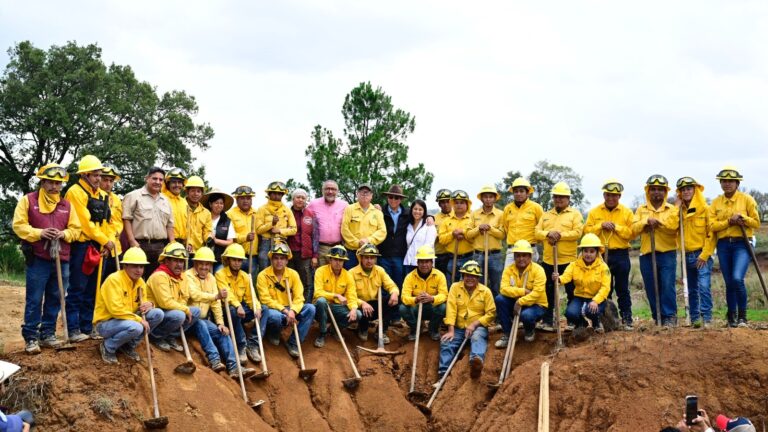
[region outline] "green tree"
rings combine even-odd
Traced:
[[[751,189],[748,193],[754,198],[757,204],[758,212],[759,217],[761,222],[765,221],[768,214],[768,193],[762,192],[756,189]]]
[[[415,119],[408,112],[393,107],[391,99],[380,87],[374,89],[369,82],[362,83],[346,95],[342,109],[345,126],[342,138],[337,138],[331,131],[317,124],[311,134],[313,143],[306,148],[308,185],[317,197],[321,195],[322,182],[330,178],[338,182],[341,196],[349,202],[355,201],[355,191],[360,184],[369,183],[379,195],[394,184],[399,184],[409,198],[425,197],[430,191],[434,176],[420,162],[415,168],[408,165],[408,147],[405,141],[415,128]]]
[[[553,186],[557,183],[563,181],[567,183],[571,190],[571,205],[584,211],[585,207],[589,205],[582,190],[582,176],[578,174],[570,167],[562,165],[553,164],[546,160],[536,162],[534,169],[527,177],[534,189],[534,193],[529,198],[541,205],[545,211],[553,207],[552,198],[550,192]],[[505,205],[513,200],[512,195],[508,190],[516,178],[522,176],[519,171],[510,171],[497,186],[502,194],[502,201]]]
[[[509,171],[500,183],[496,183],[495,185],[501,196],[501,198],[497,201],[496,206],[502,209],[508,204],[514,201],[512,192],[509,191],[515,179],[524,175],[519,171]]]

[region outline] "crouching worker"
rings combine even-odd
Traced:
[[[436,257],[434,250],[431,246],[426,245],[419,248],[416,255],[417,268],[408,274],[403,282],[402,303],[399,307],[400,314],[410,327],[409,340],[415,340],[418,314],[418,305],[422,304],[422,320],[429,320],[429,332],[432,339],[436,341],[440,339],[439,327],[445,317],[446,311],[446,303],[448,292],[446,278],[442,272],[434,268],[434,261]]]
[[[244,366],[248,359],[256,363],[261,362],[258,335],[254,329],[250,327],[246,328],[245,324],[254,320],[258,322],[263,334],[266,323],[262,306],[258,299],[253,299],[251,287],[251,278],[245,271],[241,270],[245,257],[244,247],[234,242],[224,250],[222,257],[224,267],[217,272],[215,277],[219,290],[227,290],[228,305],[232,319],[232,325],[234,329],[239,361]],[[256,310],[252,310],[254,303]]]
[[[195,253],[193,259],[193,268],[188,270],[185,274],[190,296],[188,304],[200,308],[200,318],[195,325],[190,328],[200,343],[213,371],[218,372],[226,369],[232,379],[238,379],[237,361],[229,335],[229,331],[225,324],[220,300],[226,300],[229,292],[225,289],[218,289],[216,281],[211,272],[212,266],[216,261],[213,251],[207,247],[201,247]],[[242,371],[244,377],[249,377],[256,373],[255,369],[245,367]],[[222,356],[226,365],[222,363]],[[215,323],[211,321],[212,317]]]
[[[584,328],[588,325],[585,317],[589,319],[595,332],[600,333],[604,332],[600,319],[606,307],[605,299],[610,291],[611,274],[607,264],[602,260],[601,255],[603,248],[599,238],[591,233],[584,236],[579,245],[581,253],[577,260],[568,265],[563,275],[559,276],[556,270],[553,274],[553,280],[558,277],[562,284],[571,282],[575,283],[574,297],[566,309],[566,317],[576,324],[576,328]]]
[[[482,276],[481,268],[477,262],[471,260],[462,265],[460,272],[463,276],[462,280],[452,284],[448,294],[445,322],[449,329],[441,338],[440,354],[438,375],[441,379],[465,338],[470,338],[470,376],[474,379],[480,377],[487,348],[488,334],[488,326],[493,324],[496,316],[496,308],[492,294],[489,288],[478,282]]]
[[[348,326],[350,322],[355,322],[362,316],[362,312],[356,307],[358,302],[355,282],[350,273],[344,267],[344,262],[348,260],[347,251],[343,246],[338,245],[331,248],[326,256],[329,264],[319,267],[315,273],[314,288],[315,318],[319,323],[320,332],[313,345],[319,348],[323,347],[328,329],[328,305],[330,305],[331,311],[340,330]]]
[[[381,266],[376,265],[379,252],[376,246],[368,242],[357,250],[359,264],[350,270],[356,286],[358,301],[358,307],[363,311],[358,328],[358,337],[363,341],[367,340],[370,321],[378,318],[378,295],[381,290],[383,312],[381,311],[383,319],[383,343],[389,345],[390,341],[386,333],[390,320],[392,309],[398,305],[399,288]]]
[[[315,315],[315,306],[311,304],[305,304],[303,286],[298,272],[286,266],[292,255],[290,249],[286,243],[276,242],[268,253],[270,266],[260,272],[257,278],[257,285],[259,298],[267,308],[265,312],[267,339],[274,345],[279,345],[279,334],[282,328],[297,326],[300,340],[296,341],[295,331],[292,333],[287,342],[287,348],[290,355],[295,358],[299,358],[299,353],[297,343],[302,343],[306,337]]]
[[[164,315],[162,310],[154,307],[152,301],[146,301],[145,284],[142,278],[144,268],[148,263],[146,255],[139,247],[132,247],[125,252],[122,261],[122,270],[111,274],[102,284],[97,294],[93,322],[95,329],[103,339],[99,346],[100,353],[103,361],[108,364],[118,364],[116,353],[120,352],[130,359],[136,362],[140,361],[140,357],[135,348],[141,340],[145,331],[150,332],[158,326],[163,320]],[[138,291],[142,289],[141,300]],[[142,318],[143,313],[147,319]]]
[[[514,244],[511,250],[514,256],[512,265],[505,269],[501,279],[500,294],[496,296],[495,301],[503,334],[495,345],[498,349],[507,347],[511,331],[518,331],[511,328],[513,312],[519,315],[524,327],[526,342],[534,341],[536,323],[545,313],[548,306],[545,287],[546,283],[546,276],[543,267],[536,263],[532,262],[533,250],[531,245],[527,240],[521,239]]]
[[[185,331],[195,324],[200,315],[200,308],[186,305],[189,299],[189,291],[183,274],[188,255],[186,248],[180,243],[174,242],[167,245],[159,257],[160,264],[147,281],[147,300],[162,310],[164,315],[161,323],[150,332],[150,339],[155,346],[163,351],[168,352],[172,349],[178,352],[183,352],[184,348],[176,339],[182,326]]]

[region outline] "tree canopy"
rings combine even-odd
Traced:
[[[533,170],[527,177],[534,189],[534,193],[529,198],[538,203],[546,210],[553,207],[552,199],[550,191],[555,184],[562,181],[567,183],[571,190],[571,206],[578,208],[583,211],[589,204],[582,190],[582,176],[577,173],[569,166],[553,164],[546,160],[536,162]],[[512,201],[512,194],[508,190],[516,178],[522,176],[520,171],[509,171],[499,184],[497,182],[497,188],[502,192],[502,206]]]
[[[391,98],[379,87],[374,89],[368,81],[356,87],[346,96],[341,110],[345,125],[342,137],[336,137],[331,130],[317,124],[311,134],[313,143],[306,148],[309,188],[320,197],[323,180],[332,179],[338,183],[341,195],[349,202],[355,201],[355,191],[360,184],[369,183],[378,195],[394,184],[399,184],[410,199],[426,196],[430,191],[434,176],[420,163],[413,167],[408,165],[408,145],[404,142],[415,129],[415,119],[411,114],[392,105]]]

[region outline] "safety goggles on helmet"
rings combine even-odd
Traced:
[[[451,197],[454,200],[469,200],[469,196],[468,195],[465,191],[461,190],[456,190],[458,191],[454,191]]]
[[[48,179],[55,179],[59,178],[63,181],[68,178],[68,174],[65,168],[58,166],[50,166],[41,171],[38,175],[40,177],[44,177]]]
[[[110,165],[105,164],[103,169],[102,170],[102,177],[113,177],[118,178],[120,177],[118,173],[114,167]]]
[[[185,172],[180,168],[176,167],[174,167],[168,171],[165,177],[166,182],[167,181],[172,179],[176,179],[185,180],[187,176]]]
[[[376,246],[372,243],[368,243],[364,245],[359,249],[358,250],[357,255],[364,256],[378,256],[380,255],[378,250]]]
[[[232,194],[234,196],[254,196],[255,194],[252,188],[248,186],[238,186]]]
[[[475,261],[467,261],[461,268],[460,273],[469,275],[478,276],[478,277],[482,276],[482,271],[480,265]]]
[[[604,192],[611,193],[619,194],[623,192],[624,188],[622,184],[620,183],[614,182],[610,182],[612,183],[606,183],[602,188]]]
[[[647,181],[646,184],[650,186],[668,186],[668,180],[662,175],[655,174],[655,175],[650,176]]]
[[[675,186],[679,189],[683,187],[690,186],[695,186],[698,184],[696,180],[691,177],[686,176],[679,179],[678,180]]]
[[[285,183],[277,181],[270,183],[265,191],[266,193],[273,192],[281,193],[286,194],[287,190]]]
[[[739,180],[742,178],[739,172],[735,170],[731,169],[724,169],[719,172],[716,178],[719,179],[730,179]]]
[[[183,259],[187,259],[188,258],[188,254],[185,248],[175,248],[173,249],[162,252],[162,256],[169,258]]]
[[[275,243],[270,251],[272,255],[278,254],[279,255],[290,255],[291,253],[289,246],[285,243],[279,242],[280,243]]]
[[[331,258],[333,258],[341,260],[348,260],[348,255],[347,251],[343,246],[339,245],[335,246],[333,246],[329,251],[329,252],[326,256],[326,257]]]
[[[437,192],[436,197],[436,201],[449,200],[451,199],[451,191],[448,189],[441,189]]]

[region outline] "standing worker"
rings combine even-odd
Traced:
[[[345,208],[349,205],[347,202],[336,197],[339,191],[338,183],[330,179],[322,183],[322,197],[313,200],[309,203],[308,207],[315,215],[317,222],[319,235],[318,239],[318,266],[329,264],[326,257],[333,246],[342,244],[341,227]]]
[[[241,270],[247,273],[250,271],[253,279],[258,273],[258,261],[252,262],[255,268],[249,269],[250,262],[253,260],[250,254],[258,250],[258,238],[255,233],[254,228],[251,224],[251,220],[256,220],[257,211],[252,207],[252,200],[255,194],[252,188],[248,186],[242,185],[236,188],[232,195],[236,201],[236,206],[230,209],[227,214],[233,225],[235,230],[235,243],[240,245],[249,256],[243,261]]]
[[[448,189],[439,189],[436,195],[436,201],[441,211],[435,215],[435,229],[437,233],[441,224],[449,217],[452,211],[451,198],[451,191]],[[436,255],[435,264],[434,263],[435,268],[444,274],[448,274],[450,270],[448,266],[449,261],[452,256],[452,251],[447,248],[439,242],[439,238],[436,237],[434,246]]]
[[[14,211],[12,227],[14,232],[22,241],[22,247],[26,260],[26,292],[22,335],[25,341],[25,352],[29,354],[39,354],[41,350],[40,346],[55,347],[62,343],[55,336],[57,318],[60,311],[60,294],[57,284],[57,275],[56,264],[50,253],[51,241],[59,240],[59,253],[63,285],[62,290],[66,292],[69,282],[71,245],[80,235],[81,228],[76,214],[71,208],[71,204],[60,196],[62,185],[70,178],[66,169],[58,164],[52,163],[43,166],[38,170],[36,176],[40,181],[38,190],[22,197],[18,202]]]
[[[162,186],[162,193],[168,200],[171,206],[174,220],[174,237],[175,241],[183,245],[187,243],[188,235],[187,231],[188,211],[188,206],[187,201],[180,195],[186,183],[187,178],[185,173],[181,168],[175,167],[169,170],[165,175],[164,182]]]
[[[107,227],[107,234],[111,238],[115,245],[115,249],[111,252],[109,257],[105,257],[106,263],[102,280],[117,270],[116,260],[122,253],[122,247],[120,241],[120,237],[124,227],[122,216],[122,203],[120,197],[112,192],[115,183],[121,179],[116,169],[110,165],[104,164],[104,168],[102,171],[100,181],[100,189],[108,195],[108,199],[110,211],[110,220]]]
[[[292,212],[286,205],[282,203],[282,198],[288,191],[284,183],[278,181],[274,181],[269,184],[266,190],[268,202],[257,210],[256,223],[256,232],[259,236],[258,256],[259,264],[259,269],[263,270],[271,264],[268,255],[275,241],[280,240],[286,243],[290,236],[294,236],[297,231],[296,221]]]
[[[451,196],[451,205],[453,209],[452,213],[440,223],[438,234],[439,243],[446,248],[451,255],[448,264],[448,269],[453,279],[449,283],[455,282],[459,280],[459,273],[452,270],[462,268],[463,264],[471,259],[474,251],[473,244],[467,237],[467,233],[474,227],[472,218],[469,212],[472,203],[465,191],[461,190],[455,190]]]
[[[487,277],[488,285],[495,297],[499,292],[500,281],[504,266],[501,248],[505,235],[502,219],[503,211],[494,206],[501,196],[493,185],[485,185],[477,195],[483,207],[472,212],[473,228],[468,231],[467,235],[468,239],[473,240],[474,254],[474,260],[480,264],[481,268],[485,268],[485,254],[488,253],[488,273]]]
[[[529,199],[534,190],[529,181],[521,176],[514,180],[510,190],[513,194],[513,202],[506,205],[503,211],[503,217],[502,221],[506,234],[507,245],[510,250],[507,251],[504,266],[506,268],[513,264],[513,255],[511,251],[517,241],[523,239],[529,242],[532,248],[532,262],[539,262],[538,250],[536,248],[537,240],[535,234],[536,227],[544,212],[541,205]]]
[[[349,270],[358,264],[356,252],[364,245],[368,244],[379,245],[386,237],[387,231],[382,212],[370,204],[374,193],[371,185],[363,184],[357,188],[357,202],[345,208],[341,227],[341,231],[345,246],[349,253],[349,259],[345,264],[345,268]]]
[[[201,203],[205,190],[205,185],[202,178],[198,176],[190,176],[185,183],[186,201],[188,210],[187,217],[187,226],[190,230],[187,234],[187,250],[193,260],[195,251],[208,244],[211,237],[212,227],[212,219],[211,212],[206,208]]]

